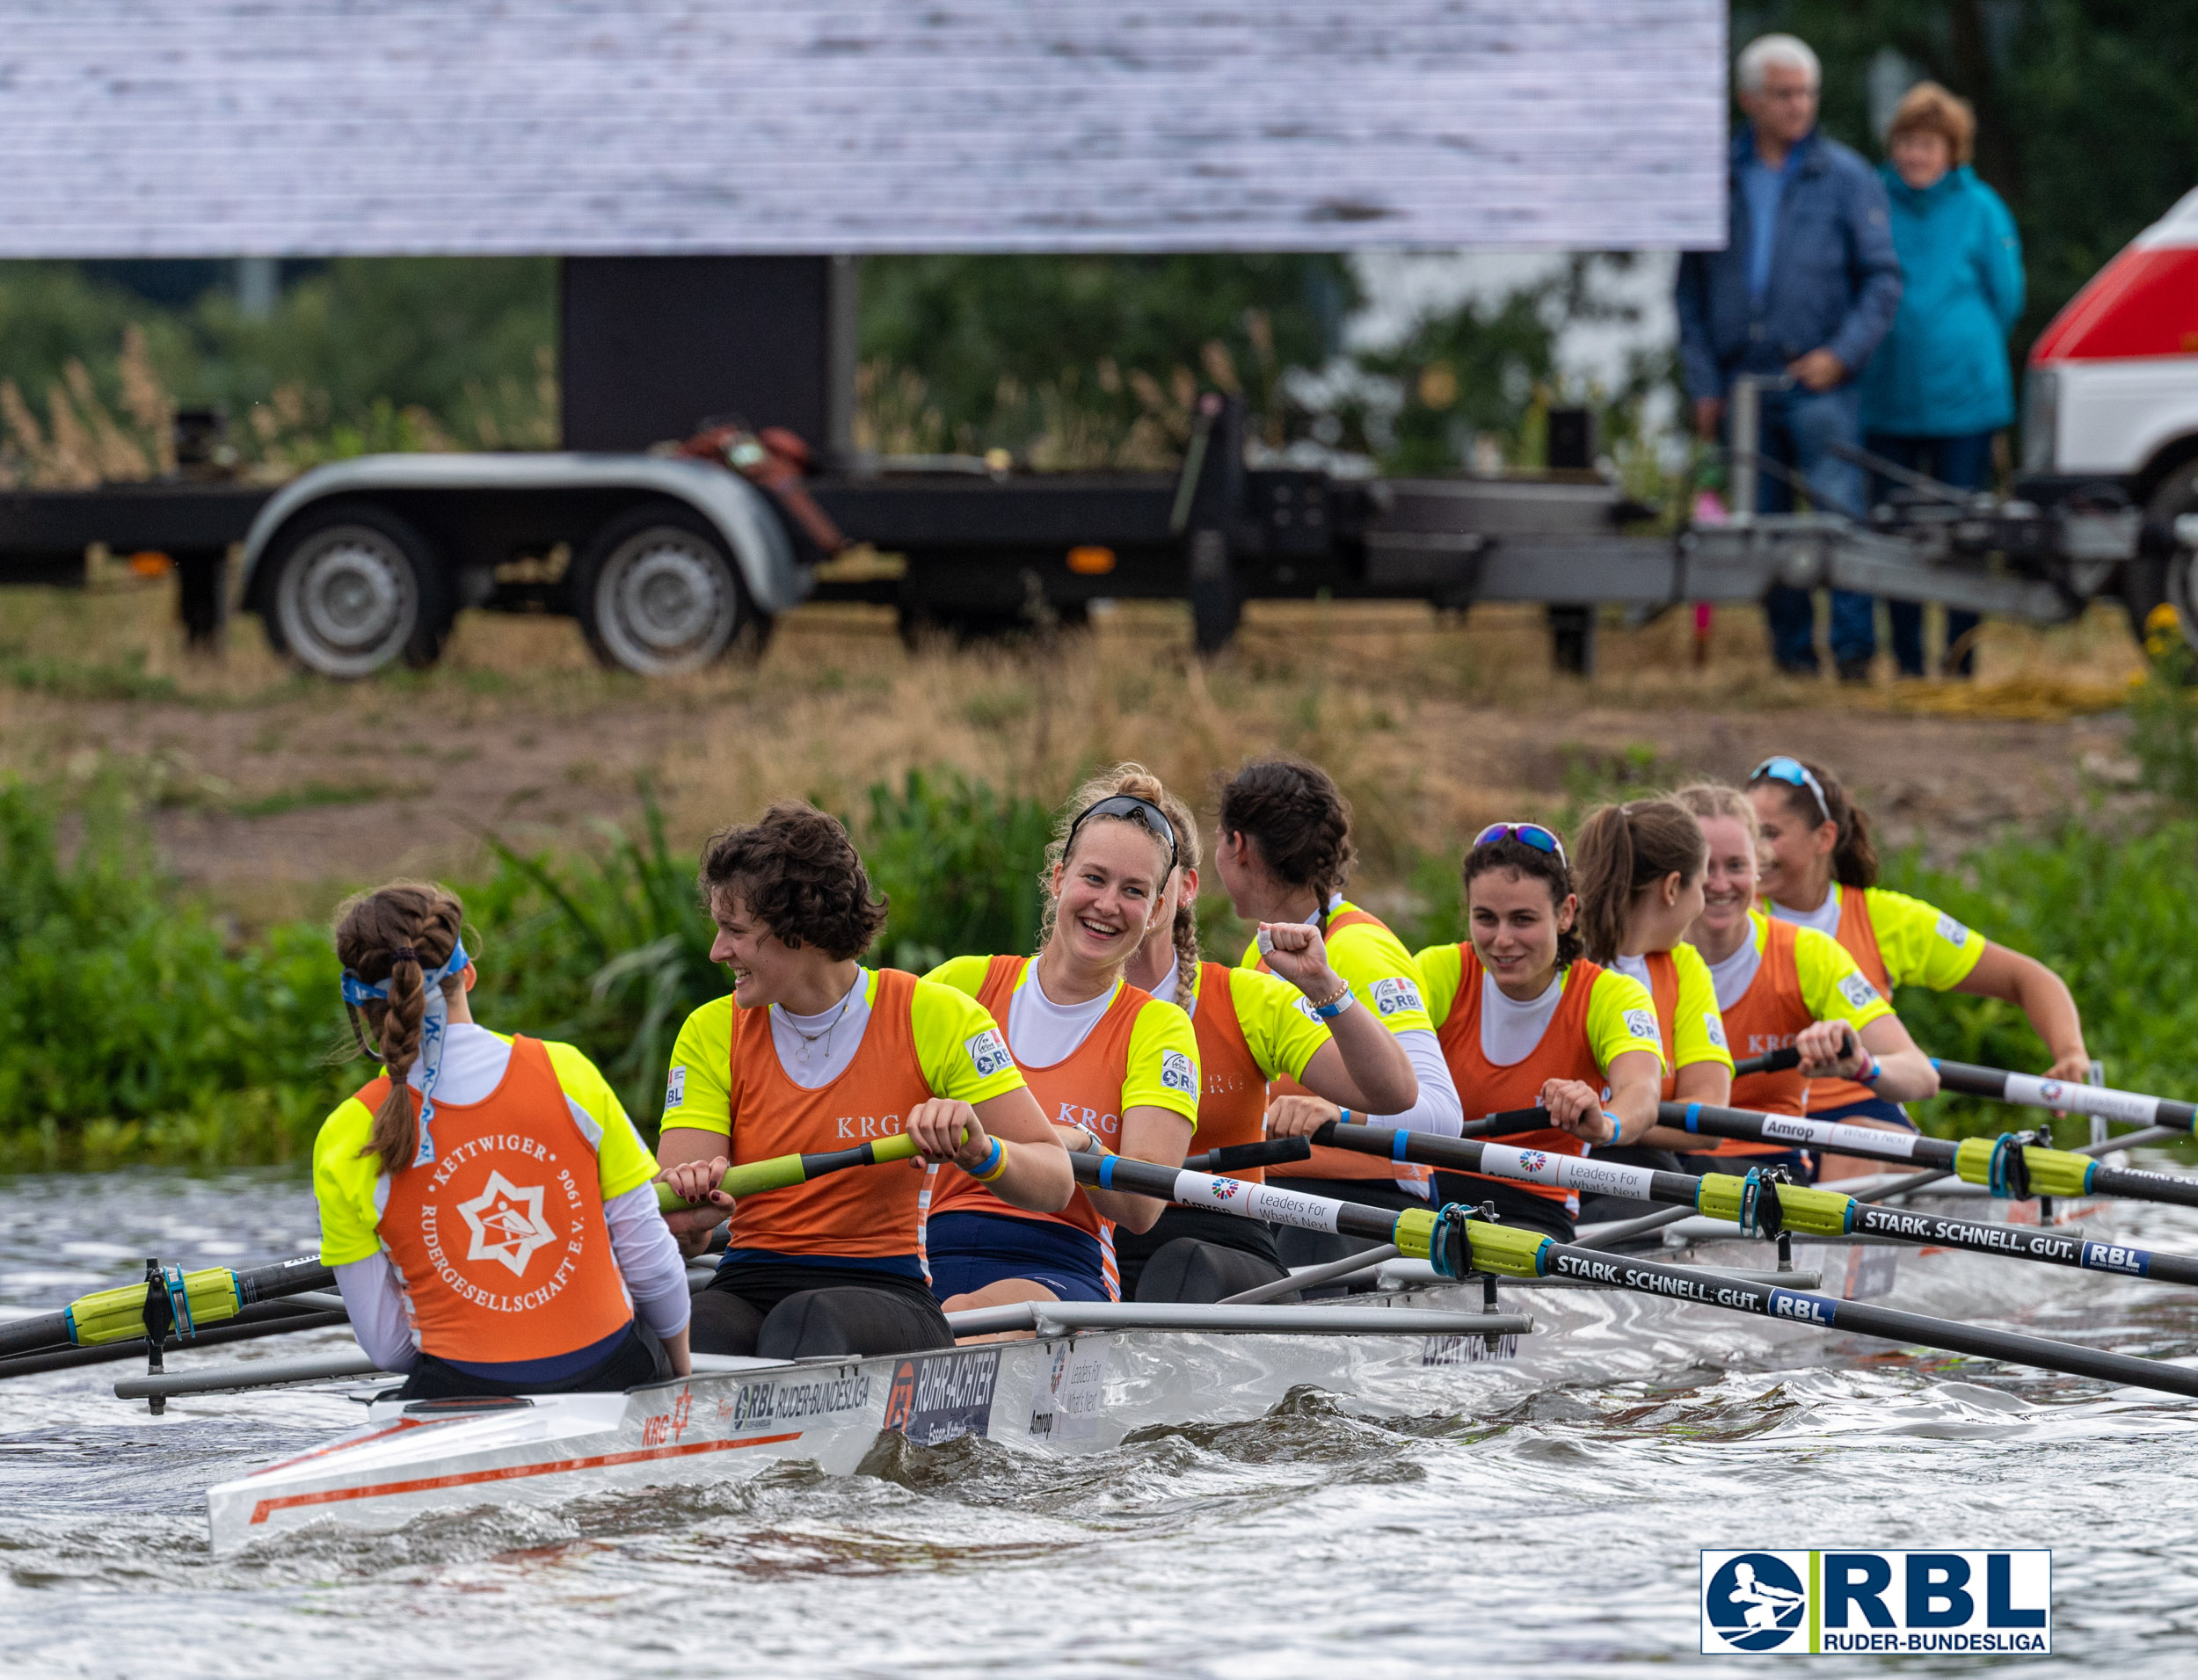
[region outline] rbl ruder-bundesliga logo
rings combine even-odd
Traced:
[[[2050,1551],[1705,1551],[1700,1555],[1701,1649],[1706,1654],[1773,1654],[1836,1653],[2024,1655],[2049,1653],[2051,1631]]]

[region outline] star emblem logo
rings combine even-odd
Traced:
[[[512,1184],[499,1171],[492,1171],[482,1193],[458,1204],[458,1211],[470,1230],[472,1240],[467,1258],[470,1261],[492,1260],[507,1266],[515,1276],[522,1276],[534,1252],[555,1240],[555,1233],[543,1220],[542,1211],[544,1191],[542,1187],[521,1189]]]

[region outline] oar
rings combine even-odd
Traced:
[[[2094,1241],[2047,1229],[1979,1222],[1887,1208],[1833,1190],[1719,1173],[1692,1175],[1550,1152],[1526,1152],[1503,1145],[1371,1127],[1329,1124],[1316,1136],[1316,1142],[1370,1154],[1536,1184],[1663,1203],[1734,1223],[1748,1236],[1776,1237],[1783,1231],[1816,1237],[1872,1236],[2198,1286],[2198,1258]]]
[[[2198,1178],[2104,1166],[2085,1153],[2030,1145],[2015,1134],[1947,1140],[1911,1133],[1705,1105],[1663,1102],[1659,1105],[1658,1123],[1702,1135],[1825,1150],[1830,1153],[1941,1169],[2000,1196],[2013,1197],[2103,1196],[2198,1207]],[[2112,1140],[2115,1147],[2129,1139]]]
[[[1539,1108],[1503,1111],[1465,1123],[1459,1135],[1467,1138],[1494,1137],[1553,1129],[1548,1109]]]
[[[2103,1087],[2052,1080],[1984,1066],[1933,1058],[1943,1090],[2024,1106],[2035,1107],[2190,1133],[2198,1119],[2198,1104]]]
[[[249,1306],[230,1321],[198,1333],[185,1345],[171,1335],[164,1343],[164,1351],[185,1346],[202,1348],[345,1325],[349,1322],[346,1313],[332,1311],[273,1312],[289,1305],[286,1302],[260,1303]],[[0,1379],[94,1364],[146,1358],[150,1351],[147,1340],[141,1338],[90,1347],[67,1346],[0,1359]]]
[[[735,1198],[802,1184],[822,1175],[856,1167],[914,1159],[918,1153],[912,1138],[902,1132],[842,1150],[805,1154],[788,1154],[729,1167],[715,1188]],[[683,1211],[693,1206],[665,1183],[658,1184],[659,1206],[666,1212]]]
[[[1787,1071],[1799,1066],[1801,1059],[1799,1051],[1790,1045],[1776,1049],[1758,1056],[1743,1059],[1734,1065],[1735,1079],[1750,1074]]]
[[[1394,1211],[1117,1157],[1076,1154],[1071,1162],[1080,1182],[1237,1216],[1391,1241],[1406,1257],[1429,1259],[1441,1276],[1461,1279],[1472,1272],[1522,1277],[1554,1276],[1699,1303],[1766,1318],[1845,1330],[1909,1346],[1918,1346],[2198,1398],[2198,1372],[2151,1360],[1821,1296],[1696,1269],[1609,1255],[1555,1241],[1546,1235],[1481,1219],[1460,1206]]]
[[[1187,1159],[1183,1164],[1188,1170],[1227,1174],[1309,1160],[1312,1145],[1309,1138],[1301,1136],[1266,1139],[1244,1145],[1222,1146]]]
[[[0,1323],[0,1356],[65,1347],[86,1348],[147,1337],[146,1311],[152,1291],[164,1295],[178,1342],[193,1340],[200,1328],[232,1320],[249,1304],[333,1286],[335,1275],[313,1255],[241,1271],[215,1267],[188,1273],[149,1261],[147,1279],[87,1294],[55,1313]]]

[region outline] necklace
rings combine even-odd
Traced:
[[[825,1044],[825,1056],[829,1058],[831,1036],[852,1003],[855,992],[851,988],[826,1026],[816,1032],[804,1031],[782,1007],[779,1007],[780,1017],[802,1042],[797,1052],[797,1061],[803,1069],[808,1068],[812,1048],[821,1039]]]

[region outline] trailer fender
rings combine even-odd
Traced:
[[[331,498],[371,498],[377,493],[410,492],[461,495],[469,491],[631,490],[638,496],[661,496],[684,503],[710,522],[735,559],[750,597],[762,613],[775,616],[799,604],[813,585],[812,569],[798,563],[789,535],[759,489],[720,467],[697,461],[633,455],[548,453],[544,454],[372,455],[314,467],[284,486],[260,510],[246,535],[244,564],[244,600],[254,600],[259,562],[278,533],[299,513]],[[569,536],[577,547],[592,533],[574,530]]]

